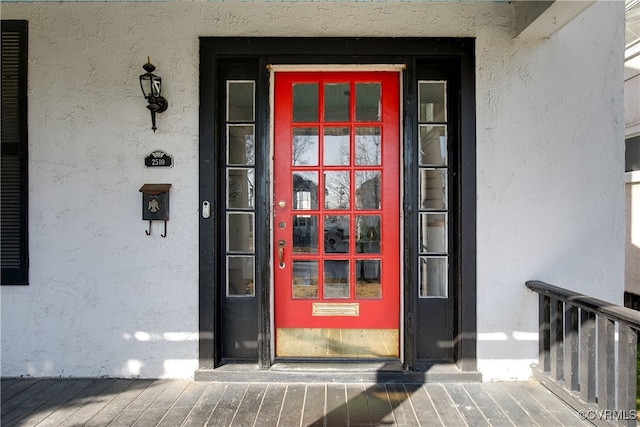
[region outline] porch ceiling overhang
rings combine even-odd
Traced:
[[[550,37],[578,16],[590,6],[596,2],[596,0],[516,0],[513,2],[515,13],[515,37],[540,38],[546,38]]]
[[[462,1],[475,2],[480,1],[505,2],[512,3],[515,12],[514,27],[514,37],[539,38],[546,38],[550,37],[579,15],[598,0],[412,0],[416,2],[433,2],[442,3],[448,1],[458,3]],[[104,2],[119,2],[123,0],[2,0],[7,3],[53,2],[58,3],[71,2],[75,3],[82,2],[93,2],[97,1]],[[367,0],[372,3],[388,2],[391,0]],[[173,0],[144,0],[150,2],[169,2]],[[280,1],[293,3],[307,0],[278,0]],[[229,0],[204,0],[213,2]],[[347,0],[346,1],[361,2],[364,0]],[[330,2],[338,0],[319,0],[319,1]],[[241,0],[245,2],[254,0]]]

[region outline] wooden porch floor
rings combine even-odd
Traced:
[[[1,379],[1,423],[2,427],[19,426],[239,426],[388,426],[589,426],[593,424],[579,419],[578,414],[537,382],[521,382],[441,384],[273,383],[223,383],[180,380],[72,379]]]

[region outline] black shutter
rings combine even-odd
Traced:
[[[6,285],[28,284],[28,270],[27,199],[28,195],[27,154],[27,21],[2,20],[1,25],[1,118],[0,210],[1,284]]]

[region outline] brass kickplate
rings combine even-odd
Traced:
[[[359,303],[313,303],[312,312],[312,316],[359,316]]]

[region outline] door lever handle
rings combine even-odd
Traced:
[[[286,241],[283,239],[279,239],[278,242],[278,250],[279,264],[279,268],[283,269],[285,266],[283,259],[284,259],[284,248],[286,245]]]

